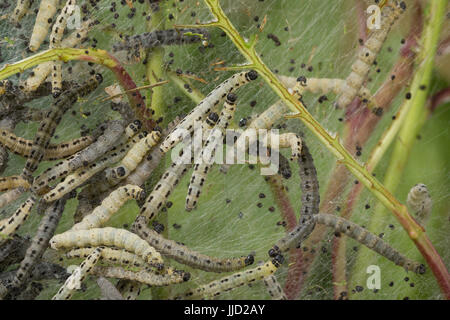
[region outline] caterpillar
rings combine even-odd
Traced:
[[[92,143],[94,139],[92,136],[86,136],[77,138],[57,144],[50,144],[45,150],[43,160],[47,160],[52,161],[58,159],[67,157],[83,149]],[[32,141],[17,136],[7,130],[0,129],[0,144],[2,145],[12,152],[23,157],[28,158],[30,157],[31,150],[33,143]]]
[[[127,177],[131,172],[135,170],[138,165],[149,151],[153,147],[157,144],[160,138],[161,134],[159,131],[153,131],[146,136],[146,137],[135,144],[133,146],[128,152],[125,157],[121,160],[120,164],[114,168],[110,169],[110,174],[106,176],[108,180],[113,181],[121,180]]]
[[[162,253],[163,255],[173,259],[178,262],[191,267],[205,271],[219,273],[239,270],[244,268],[254,262],[254,256],[250,255],[237,258],[218,258],[205,255],[194,251],[183,245],[171,240],[166,239],[153,230],[149,229],[142,220],[142,218],[138,219],[136,225],[136,232],[140,237],[146,241],[158,251]]]
[[[331,92],[337,95],[343,94],[346,83],[346,81],[342,79],[315,78],[308,78],[301,76],[297,78],[296,85],[292,89],[298,97],[302,97],[303,92],[306,91],[317,94],[318,93],[327,94]],[[362,86],[358,91],[357,96],[360,97],[361,101],[371,107],[375,106],[375,102],[371,93],[366,87]]]
[[[87,230],[70,231],[56,235],[49,241],[52,248],[57,250],[61,248],[83,247],[88,246],[114,246],[132,252],[141,257],[148,263],[153,264],[164,264],[160,254],[144,240],[135,234],[123,229],[106,227],[104,228],[95,228]]]
[[[35,265],[33,269],[30,274],[30,280],[35,281],[39,281],[43,280],[54,279],[58,280],[65,279],[69,276],[66,271],[66,269],[57,264],[51,263],[52,262],[41,261]],[[9,286],[16,273],[16,270],[10,270],[12,271],[5,272],[0,275],[0,281]]]
[[[120,267],[102,267],[98,266],[94,268],[93,273],[107,278],[112,278],[125,279],[137,282],[148,285],[153,287],[160,286],[166,286],[180,283],[188,281],[190,278],[190,274],[187,272],[183,272],[181,271],[170,274],[158,274],[143,270],[135,272],[124,269]]]
[[[185,207],[186,211],[190,211],[196,207],[200,195],[209,170],[212,166],[212,161],[215,154],[215,149],[218,140],[222,141],[226,129],[233,118],[236,110],[236,104],[237,96],[233,93],[229,93],[226,97],[225,103],[213,132],[208,137],[202,150],[200,157],[194,167],[194,171],[191,178],[185,203]],[[205,159],[206,155],[208,155],[209,159]]]
[[[0,208],[2,208],[8,204],[18,199],[25,191],[25,190],[26,189],[18,187],[20,188],[13,189],[6,192],[0,195]]]
[[[270,129],[276,121],[283,117],[284,114],[289,111],[288,107],[280,101],[278,101],[267,109],[251,122],[247,129],[248,130],[266,129]],[[236,139],[235,145],[237,148],[237,152],[243,154],[247,151],[245,149],[241,149],[242,146],[246,146],[244,142],[246,138],[249,140],[248,145],[256,142],[252,139],[253,135],[247,135],[245,130],[237,140]],[[236,163],[236,158],[235,151],[232,147],[232,149],[228,150],[226,155],[227,163],[228,159],[232,160],[231,163]],[[223,164],[220,170],[225,173],[229,170],[230,164]]]
[[[28,158],[22,173],[24,177],[31,181],[32,179],[32,173],[36,170],[38,165],[43,158],[45,150],[49,145],[51,137],[53,136],[57,126],[61,120],[63,115],[77,100],[78,96],[85,96],[97,88],[97,86],[104,80],[100,74],[97,74],[92,77],[85,83],[79,87],[65,93],[54,103],[46,115],[45,119],[41,123],[34,139],[30,154],[30,158]]]
[[[26,250],[30,243],[30,239],[27,237],[22,237],[16,234],[14,234],[11,238],[7,240],[2,244],[0,246],[0,272],[2,272],[11,265],[18,263],[22,260],[25,255]]]
[[[64,210],[67,197],[59,200],[52,204],[46,209],[45,214],[39,224],[38,229],[29,246],[26,252],[24,259],[21,261],[20,266],[13,281],[13,286],[18,289],[28,278],[35,264],[42,256],[42,255],[48,246],[49,240],[53,235],[55,231]]]
[[[426,185],[420,183],[412,187],[409,192],[407,198],[407,203],[409,207],[413,210],[418,220],[422,223],[426,223],[427,219],[432,211],[432,200]]]
[[[10,177],[6,177],[0,178],[0,192],[8,191],[14,189],[21,187],[25,189],[29,189],[30,188],[30,184],[27,180],[20,176],[8,176]]]
[[[272,298],[272,300],[287,300],[287,298],[284,292],[275,276],[273,274],[263,278],[263,282],[266,287],[268,292]]]
[[[85,168],[78,169],[72,174],[68,176],[53,189],[47,193],[43,195],[42,199],[47,202],[50,202],[60,198],[72,190],[73,190],[88,180],[95,174],[103,170],[108,166],[120,160],[130,148],[132,143],[137,141],[143,138],[143,134],[139,134],[137,137],[133,138],[131,142],[114,147],[98,161],[89,165]]]
[[[2,237],[6,236],[10,236],[16,232],[19,227],[23,224],[28,217],[37,199],[33,196],[31,196],[19,207],[13,215],[7,218],[0,221],[0,233]],[[5,241],[0,239],[0,245]]]
[[[102,293],[102,296],[107,300],[125,300],[121,293],[118,290],[110,281],[103,277],[98,277],[96,281]]]
[[[81,222],[74,225],[70,230],[84,230],[93,228],[97,228],[101,226],[106,223],[115,212],[126,202],[131,199],[139,200],[143,195],[143,190],[139,187],[131,185],[125,185],[127,186],[120,187],[111,193],[108,197],[104,199],[101,205],[95,208],[93,212],[85,217]]]
[[[193,156],[199,152],[199,146],[193,152],[181,154],[177,162],[173,162],[170,166],[164,173],[161,178],[145,201],[141,209],[139,216],[146,225],[155,218],[155,217],[162,208],[170,194],[181,178],[191,165]],[[212,129],[219,119],[218,113],[211,112],[206,120],[202,125],[203,126],[202,131],[205,132]]]
[[[76,4],[76,0],[68,0],[56,20],[53,26],[52,31],[50,35],[50,48],[55,48],[60,47],[61,42],[67,23],[68,18],[72,15],[75,9]],[[55,98],[60,95],[62,91],[62,61],[53,61],[52,82],[52,93]]]
[[[161,151],[165,153],[175,146],[183,137],[183,131],[186,130],[190,132],[193,130],[194,122],[203,120],[204,116],[211,112],[212,108],[218,105],[225,98],[227,94],[232,92],[242,86],[257,79],[258,75],[256,71],[252,70],[250,71],[237,73],[223,82],[207,95],[180,123],[166,138],[160,146]]]
[[[204,38],[208,38],[208,32],[204,29],[170,29],[168,30],[158,30],[141,34],[126,38],[124,42],[115,44],[113,46],[113,52],[125,50],[138,52],[140,48],[147,49],[160,46],[173,45],[181,45],[195,43],[204,40]]]
[[[15,8],[11,15],[11,17],[10,19],[12,23],[16,23],[16,25],[27,12],[31,6],[32,2],[31,0],[17,0],[17,3]]]
[[[282,256],[278,256],[270,261],[269,261],[262,265],[255,268],[233,274],[198,287],[198,288],[185,292],[182,296],[176,298],[188,299],[213,298],[224,292],[227,292],[246,284],[250,284],[258,280],[261,280],[275,273],[283,262],[284,258]]]
[[[51,72],[54,62],[50,61],[39,64],[36,68],[33,69],[31,74],[22,84],[25,92],[32,92],[37,90]],[[78,46],[82,41],[86,39],[89,30],[92,24],[92,21],[88,20],[82,22],[80,29],[76,30],[64,39],[61,42],[61,47],[70,48],[74,48]]]
[[[99,136],[96,141],[86,148],[65,160],[46,170],[34,180],[32,187],[34,193],[39,194],[43,188],[53,181],[66,176],[71,172],[74,171],[84,165],[86,165],[109,151],[110,148],[117,144],[125,142],[125,138],[122,138],[124,130],[124,124],[120,121],[113,121],[108,123],[102,135]],[[133,131],[133,129],[137,129],[135,124],[130,124],[127,132]]]
[[[395,1],[395,5],[389,5],[384,7],[382,11],[381,22],[381,28],[373,30],[362,48],[358,52],[356,61],[352,65],[352,71],[346,79],[346,84],[342,87],[342,92],[337,99],[336,106],[342,108],[344,108],[350,104],[360,91],[363,84],[366,79],[371,67],[375,61],[376,57],[384,43],[390,30],[396,21],[406,9],[406,3],[403,1]]]
[[[37,51],[47,35],[48,31],[50,30],[50,26],[52,22],[52,19],[56,12],[60,1],[58,0],[41,0],[40,7],[37,15],[36,20],[31,36],[29,47],[29,49],[33,52]]]
[[[405,257],[386,243],[384,240],[354,223],[343,218],[330,214],[319,213],[319,214],[313,216],[313,219],[306,222],[305,224],[301,225],[293,231],[304,235],[296,236],[297,239],[305,239],[305,234],[308,230],[307,225],[309,223],[318,223],[332,228],[336,233],[343,233],[374,251],[408,271],[412,271],[419,274],[425,273],[425,265],[410,260]],[[282,250],[274,246],[269,252],[269,256],[277,255]],[[300,231],[296,230],[300,227]]]
[[[135,254],[122,249],[112,248],[108,247],[104,247],[101,255],[102,259],[111,263],[118,264],[135,267],[145,267],[145,261],[140,257]],[[70,259],[77,258],[84,258],[91,254],[96,248],[90,247],[86,247],[84,248],[79,248],[73,249],[66,253],[65,256]]]
[[[126,301],[127,300],[136,300],[138,296],[140,293],[141,284],[140,283],[136,281],[132,281],[125,279],[120,279],[117,284],[116,286],[119,291]]]
[[[53,297],[52,300],[66,300],[70,299],[72,295],[74,290],[80,289],[82,283],[88,274],[92,272],[94,267],[99,260],[101,256],[102,248],[96,248],[93,253],[92,253],[81,263],[79,267],[75,269],[71,276],[68,278],[64,284]]]
[[[302,194],[300,216],[298,225],[275,244],[270,255],[273,256],[281,252],[285,252],[295,245],[299,246],[299,242],[303,241],[313,231],[315,224],[314,216],[319,212],[320,196],[319,184],[316,170],[313,159],[306,144],[303,141],[302,151],[298,160],[299,168],[299,174],[301,182],[300,186]]]

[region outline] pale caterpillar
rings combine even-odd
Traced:
[[[191,165],[193,157],[199,150],[200,146],[193,150],[188,149],[192,152],[180,154],[180,157],[177,162],[173,162],[164,173],[161,178],[145,201],[142,207],[139,215],[147,225],[149,221],[153,220],[158,213],[162,208],[170,194],[181,178]],[[212,129],[219,119],[218,113],[211,112],[206,120],[202,125],[202,129],[204,133]],[[190,146],[192,147],[192,141]]]
[[[67,23],[68,18],[72,15],[75,9],[76,4],[76,0],[68,0],[56,20],[53,26],[52,31],[50,35],[50,43],[49,47],[54,48],[61,47],[61,40],[63,36]],[[62,92],[62,61],[53,61],[52,82],[52,93],[55,98]]]
[[[144,267],[146,263],[143,259],[135,254],[122,249],[113,248],[107,247],[103,247],[101,258],[106,261],[111,263],[124,265],[134,267]],[[87,247],[83,248],[79,248],[73,249],[66,253],[65,254],[66,258],[72,259],[75,258],[85,258],[90,254],[96,249],[93,247]]]
[[[33,196],[31,196],[16,210],[14,214],[7,218],[0,221],[0,235],[3,237],[10,236],[16,232],[17,230],[24,222],[28,217],[37,199]],[[4,239],[0,238],[0,245],[4,243]]]
[[[74,171],[84,165],[86,165],[108,152],[110,148],[117,144],[123,143],[127,139],[123,137],[124,125],[121,121],[110,121],[107,125],[102,135],[99,136],[96,141],[81,151],[67,159],[46,170],[41,174],[35,178],[32,188],[33,192],[39,194],[41,190],[51,182],[63,177],[67,176],[70,172]],[[136,125],[131,123],[127,132],[135,131],[133,129],[137,130]]]
[[[32,74],[25,80],[23,84],[24,90],[28,92],[37,90],[51,72],[54,62],[51,61],[42,63],[32,70]],[[80,29],[74,31],[61,42],[61,47],[69,48],[73,48],[79,45],[87,36],[90,27],[93,21],[83,21]]]
[[[87,230],[70,231],[56,235],[50,240],[50,244],[53,249],[80,247],[93,246],[114,246],[118,248],[122,248],[128,251],[133,252],[144,259],[147,263],[154,264],[164,264],[160,254],[144,240],[135,234],[123,229],[106,227],[104,228],[95,228]]]
[[[10,17],[11,22],[16,23],[18,23],[25,14],[26,14],[30,7],[33,1],[29,0],[17,0],[17,3],[15,8],[11,15],[11,19]]]
[[[97,74],[92,77],[84,84],[69,91],[67,91],[59,98],[55,102],[47,113],[45,119],[41,122],[34,139],[30,154],[30,158],[27,159],[22,175],[29,180],[32,180],[32,173],[36,170],[38,165],[43,158],[45,150],[48,146],[57,126],[61,120],[64,113],[76,102],[78,97],[85,96],[96,89],[103,79],[100,74]]]
[[[308,91],[316,94],[318,93],[327,94],[331,92],[337,95],[344,93],[344,89],[346,84],[346,81],[342,79],[314,78],[307,78],[302,76],[297,79],[296,85],[292,89],[297,96],[302,97],[304,91]],[[375,102],[370,92],[366,87],[362,86],[357,94],[361,101],[371,107],[375,106]]]
[[[215,148],[218,140],[222,141],[226,130],[230,122],[233,118],[236,110],[236,104],[237,96],[233,93],[229,93],[226,97],[225,103],[216,125],[206,140],[204,147],[197,162],[194,166],[194,171],[191,178],[185,203],[185,207],[186,211],[190,211],[196,207],[200,195],[209,170],[212,166],[212,161],[215,154]],[[205,159],[205,154],[208,154],[209,159]]]
[[[113,52],[122,51],[120,50],[135,51],[132,53],[139,53],[140,48],[146,49],[160,46],[189,44],[202,41],[206,38],[208,38],[208,32],[204,29],[170,29],[168,30],[158,30],[137,35],[130,37],[126,37],[124,42],[115,44],[113,47]]]
[[[29,184],[28,180],[27,180],[20,176],[8,176],[10,177],[6,177],[0,178],[0,192],[8,191],[14,189],[21,187],[22,188],[26,189],[26,190],[30,188],[30,184]]]
[[[94,267],[100,259],[101,255],[102,248],[96,248],[93,253],[88,256],[72,274],[66,281],[64,284],[53,297],[52,300],[66,300],[70,299],[72,295],[74,290],[80,289],[82,283],[86,277],[88,275],[92,272]]]
[[[81,222],[74,225],[70,230],[82,230],[100,227],[106,223],[115,212],[126,202],[131,199],[139,200],[143,195],[143,190],[139,187],[131,185],[125,185],[127,186],[120,187],[112,192],[108,197],[103,200],[101,205],[95,208],[93,212],[85,217]]]
[[[110,300],[125,300],[124,298],[118,290],[110,281],[103,277],[98,277],[96,281],[102,293],[103,298],[101,299]]]
[[[124,269],[120,267],[104,267],[96,266],[93,271],[94,274],[108,278],[125,279],[138,282],[144,284],[146,284],[153,287],[158,286],[166,286],[180,283],[188,281],[190,279],[190,275],[188,272],[184,272],[180,271],[169,274],[158,274],[148,271],[143,270],[135,272]]]
[[[266,129],[270,129],[276,121],[283,117],[283,115],[289,111],[288,107],[280,101],[278,101],[267,109],[251,122],[247,129],[248,130]],[[245,145],[244,142],[247,137],[249,146],[256,141],[251,139],[252,135],[248,136],[244,133],[236,140],[235,145],[238,148]],[[226,159],[230,159],[234,156],[234,162],[236,162],[236,154],[234,154],[234,150],[233,148],[227,151]],[[223,164],[220,170],[225,173],[229,170],[230,164]],[[237,149],[237,152],[245,153],[247,151],[242,149]]]
[[[43,160],[48,160],[50,161],[67,157],[83,149],[92,143],[94,139],[92,136],[87,136],[78,138],[57,144],[50,144],[45,150]],[[28,158],[30,157],[31,150],[33,143],[32,141],[17,136],[7,130],[0,129],[0,144],[2,145],[12,152],[23,157]]]
[[[284,292],[275,276],[272,274],[273,275],[266,276],[263,280],[263,282],[266,287],[268,292],[272,298],[272,300],[287,300],[287,298]]]
[[[252,70],[247,72],[246,71],[234,74],[234,75],[223,82],[207,95],[180,123],[166,138],[160,146],[161,150],[165,153],[175,146],[179,141],[183,139],[183,133],[178,132],[178,129],[185,130],[192,132],[195,121],[202,121],[205,116],[227,96],[227,94],[237,90],[239,87],[257,79],[258,75],[256,71]]]
[[[268,276],[274,274],[283,262],[284,258],[282,256],[278,256],[272,260],[267,262],[263,265],[259,266],[255,268],[232,274],[232,275],[216,280],[192,290],[185,292],[182,296],[176,298],[187,299],[194,299],[213,298],[224,292],[227,292],[246,284],[250,284],[258,280],[261,280]]]
[[[155,231],[148,228],[142,218],[138,218],[136,222],[136,233],[163,255],[173,259],[178,262],[191,267],[205,271],[220,273],[239,270],[244,268],[254,262],[254,256],[250,255],[237,258],[218,258],[205,255],[194,251],[183,245],[172,240],[166,239]]]
[[[25,191],[25,189],[23,188],[15,188],[17,189],[13,189],[1,194],[0,197],[0,208],[1,208],[14,201],[18,199]]]
[[[341,108],[344,108],[350,104],[360,91],[363,84],[366,79],[371,67],[375,61],[376,57],[384,43],[390,30],[396,21],[406,9],[406,5],[404,1],[395,1],[395,5],[387,5],[382,9],[381,24],[381,28],[372,30],[372,31],[362,48],[358,52],[356,60],[352,66],[352,71],[346,79],[346,83],[342,89],[342,92],[337,99],[336,105]]]
[[[80,168],[68,176],[61,182],[55,186],[56,187],[41,197],[45,202],[50,202],[58,199],[81,185],[97,173],[103,170],[108,166],[120,160],[131,147],[132,143],[144,138],[142,134],[139,134],[129,142],[115,147],[96,162],[90,164],[85,168]]]
[[[149,151],[157,144],[160,138],[161,134],[159,131],[153,131],[146,136],[146,137],[135,144],[133,146],[126,155],[121,161],[118,166],[110,169],[110,175],[107,174],[107,180],[114,181],[121,180],[128,176],[131,172],[135,170],[138,165]]]
[[[66,197],[60,200],[59,200],[52,204],[46,209],[45,214],[40,223],[37,231],[31,242],[31,244],[27,250],[24,258],[21,263],[19,268],[13,281],[13,286],[18,289],[28,278],[31,271],[36,263],[42,256],[42,255],[48,246],[49,240],[53,235],[55,231],[64,210],[66,199]]]
[[[50,29],[50,26],[52,22],[52,19],[56,12],[60,1],[58,0],[41,0],[40,7],[37,15],[36,20],[31,36],[29,47],[30,50],[34,52],[37,51],[47,35]]]
[[[412,187],[409,192],[407,198],[407,203],[410,208],[414,211],[414,213],[421,224],[425,224],[432,210],[432,200],[426,185],[420,183]]]
[[[345,219],[332,214],[321,214],[314,215],[312,219],[292,231],[301,234],[299,235],[295,235],[296,239],[300,241],[305,238],[305,234],[308,230],[307,225],[310,223],[318,223],[332,228],[337,233],[343,233],[384,257],[407,270],[421,274],[425,273],[425,265],[410,260],[405,257],[386,243],[384,240],[354,223]],[[275,245],[269,252],[270,257],[283,251]]]

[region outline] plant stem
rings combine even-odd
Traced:
[[[303,104],[290,94],[286,88],[279,82],[277,78],[263,62],[260,57],[256,52],[254,47],[255,43],[249,44],[245,42],[223,11],[218,0],[204,0],[211,12],[215,16],[216,21],[201,25],[204,27],[210,27],[215,26],[221,28],[233,42],[240,52],[250,63],[249,67],[254,68],[282,100],[288,106],[296,113],[293,117],[299,118],[334,155],[338,158],[338,162],[345,165],[351,173],[367,187],[384,206],[391,210],[426,259],[445,294],[450,297],[450,282],[448,272],[441,258],[436,251],[427,237],[422,227],[410,216],[406,207],[402,204],[375,178],[367,171],[365,167],[358,163],[342,145],[339,140],[338,135],[333,136],[316,121],[309,113]],[[441,0],[432,2],[436,5],[445,7],[447,0]],[[440,34],[440,26],[433,28],[433,33]],[[445,11],[440,6],[440,12]],[[436,22],[431,25],[435,26]]]
[[[94,49],[58,48],[53,48],[42,52],[12,64],[5,65],[0,71],[0,81],[16,73],[21,73],[34,66],[46,62],[60,60],[65,62],[73,60],[78,60],[91,62],[108,67],[115,75],[124,90],[131,90],[137,87],[130,75],[120,63],[117,59],[104,50]],[[151,118],[145,107],[145,103],[139,91],[136,92],[128,92],[127,95],[130,104],[134,109],[137,115],[143,122],[147,130],[152,130],[156,124]]]

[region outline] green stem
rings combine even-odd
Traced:
[[[375,196],[384,206],[391,210],[411,238],[422,253],[431,267],[442,289],[446,295],[450,297],[450,278],[447,270],[441,258],[436,251],[427,237],[423,229],[410,215],[405,206],[398,201],[380,182],[367,171],[365,167],[358,163],[345,148],[341,144],[337,135],[334,137],[315,120],[302,103],[289,94],[288,90],[279,82],[277,78],[263,62],[255,50],[253,42],[251,45],[245,42],[223,11],[218,0],[204,0],[212,13],[217,20],[201,26],[216,26],[220,28],[225,32],[245,58],[251,63],[251,67],[258,71],[272,89],[283,101],[289,108],[298,113],[293,117],[298,117],[337,158],[339,162],[345,165]],[[445,7],[446,0],[432,2],[436,5]],[[439,35],[440,26],[438,26],[432,33]],[[440,12],[445,12],[440,6]]]

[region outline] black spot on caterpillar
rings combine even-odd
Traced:
[[[56,12],[58,4],[59,4],[59,0],[41,0],[40,7],[37,15],[36,20],[31,36],[29,48],[32,52],[37,51],[47,35],[48,31],[50,30],[50,26],[52,22],[52,19]]]
[[[194,251],[183,245],[171,240],[166,239],[153,230],[149,229],[145,224],[145,221],[138,219],[136,222],[136,233],[142,238],[164,255],[178,262],[189,266],[198,269],[211,272],[226,272],[240,270],[253,263],[254,259],[253,255],[236,258],[218,258],[205,255]]]
[[[2,244],[6,241],[2,238],[6,237],[13,235],[17,230],[25,221],[28,217],[37,199],[33,196],[31,196],[18,208],[14,214],[7,218],[0,221],[0,234],[2,237],[0,240],[0,244]]]
[[[232,274],[232,275],[216,280],[201,286],[193,290],[189,290],[180,297],[176,298],[186,299],[190,299],[213,298],[219,295],[223,292],[226,292],[242,286],[246,284],[250,284],[258,280],[261,280],[268,276],[274,274],[282,263],[284,259],[282,256],[278,256],[271,261],[267,261],[265,264],[255,268]]]
[[[384,43],[390,30],[396,21],[406,9],[406,4],[402,1],[395,1],[395,4],[386,6],[382,9],[381,24],[381,28],[372,30],[372,31],[364,45],[359,51],[355,62],[352,66],[352,71],[346,79],[346,83],[342,90],[342,94],[338,97],[336,105],[341,108],[344,108],[349,105],[360,91],[363,84],[366,79],[371,67],[375,61],[376,57]]]
[[[111,193],[108,197],[104,199],[101,205],[95,208],[93,212],[85,217],[81,222],[74,225],[70,230],[83,230],[100,227],[106,223],[114,213],[118,211],[123,204],[129,200],[132,199],[140,200],[143,195],[143,190],[139,187],[131,185],[125,185],[127,186],[120,187]]]
[[[10,177],[6,177],[0,178],[0,192],[2,192],[14,189],[21,187],[25,189],[29,189],[30,185],[28,181],[22,177],[20,176],[8,176]]]
[[[56,235],[50,240],[50,244],[53,249],[80,247],[93,246],[114,246],[118,248],[122,248],[128,251],[133,252],[144,259],[148,264],[162,264],[163,262],[160,254],[144,240],[138,236],[126,230],[107,227],[105,228],[95,228],[87,230],[69,231]]]
[[[183,132],[182,134],[176,129],[183,129],[192,132],[195,121],[200,121],[216,106],[230,93],[238,89],[239,87],[257,79],[258,73],[252,70],[247,72],[241,72],[234,75],[223,82],[207,95],[207,97],[200,102],[180,123],[166,138],[159,148],[165,153],[175,146],[183,137]]]
[[[27,250],[24,258],[21,263],[19,268],[13,281],[13,288],[19,288],[24,283],[26,282],[33,267],[40,258],[48,246],[49,240],[53,235],[55,231],[65,207],[66,197],[50,205],[47,209],[44,216],[41,221],[35,236],[33,238],[31,244]]]
[[[425,273],[425,265],[410,260],[405,257],[386,243],[384,240],[352,222],[336,216],[332,214],[321,214],[314,215],[312,220],[308,220],[305,224],[301,225],[292,232],[296,233],[295,238],[303,241],[309,233],[308,224],[317,223],[325,225],[332,228],[336,233],[343,233],[359,242],[374,251],[398,265],[408,270],[421,274]],[[278,254],[281,250],[275,246],[268,252],[270,256]]]
[[[138,218],[145,222],[146,225],[155,218],[162,208],[171,193],[182,177],[187,171],[191,167],[191,163],[193,159],[193,155],[198,154],[199,150],[199,147],[192,151],[190,147],[189,149],[192,153],[185,153],[181,155],[179,160],[172,163],[168,169],[164,173],[161,178],[145,201],[142,207]],[[204,133],[209,132],[206,130],[211,130],[218,120],[218,115],[215,113],[210,113],[206,121],[201,125]],[[192,147],[192,141],[190,146]]]
[[[431,212],[432,208],[432,200],[428,190],[425,184],[420,183],[412,187],[409,192],[407,198],[407,202],[408,206],[412,209],[417,218],[421,224],[425,224]]]
[[[77,170],[72,174],[68,176],[53,189],[47,193],[42,197],[45,202],[50,202],[60,198],[85,182],[97,173],[103,170],[108,166],[120,160],[132,146],[132,144],[145,137],[140,133],[129,142],[115,147],[96,162],[90,164],[85,168],[81,168]]]
[[[61,120],[64,113],[76,102],[78,97],[85,96],[97,88],[97,87],[103,80],[101,75],[97,74],[89,79],[86,83],[69,91],[67,91],[52,105],[45,118],[41,123],[39,127],[31,149],[30,156],[25,165],[22,175],[29,180],[32,181],[32,173],[36,170],[38,165],[43,158],[45,150],[48,146],[57,126]]]
[[[272,274],[273,275],[266,276],[263,280],[264,285],[266,286],[267,290],[272,298],[272,300],[287,300],[287,298],[284,292],[275,276]]]
[[[109,149],[115,145],[126,141],[126,137],[122,137],[123,135],[125,125],[120,121],[110,121],[104,131],[97,139],[97,140],[87,147],[69,158],[44,171],[41,175],[37,176],[32,186],[32,189],[34,193],[40,194],[42,189],[48,185],[51,182],[68,175],[72,171],[74,171],[87,163],[91,163],[109,151]],[[136,128],[136,124],[130,124],[127,130],[129,132]]]
[[[170,29],[168,30],[158,30],[130,37],[126,37],[124,42],[115,44],[113,47],[113,52],[125,50],[134,55],[139,56],[139,50],[152,48],[160,46],[189,44],[199,42],[209,37],[208,32],[204,29]]]
[[[186,272],[179,271],[171,274],[158,274],[143,270],[136,272],[126,270],[120,267],[100,267],[98,266],[93,269],[94,274],[108,278],[125,279],[149,285],[153,287],[160,286],[166,286],[181,283],[189,280],[190,274]]]
[[[96,248],[80,265],[72,274],[66,281],[64,284],[53,297],[52,300],[69,300],[72,295],[74,290],[80,289],[82,283],[88,274],[92,273],[95,266],[99,260],[101,256],[102,248]]]
[[[200,154],[200,159],[196,160],[196,164],[194,166],[194,171],[191,178],[185,203],[185,207],[186,211],[190,211],[196,207],[199,198],[205,181],[206,181],[208,171],[212,166],[212,161],[214,157],[217,144],[217,142],[222,141],[226,130],[230,122],[234,117],[236,109],[236,104],[237,96],[233,93],[229,93],[226,98],[223,108],[216,125],[213,130],[209,135]],[[204,158],[208,157],[208,159]]]
[[[50,160],[50,161],[67,157],[83,149],[92,143],[94,139],[90,136],[86,136],[84,137],[76,138],[68,141],[57,144],[51,144],[45,149],[44,154],[43,160]],[[23,157],[28,158],[30,157],[31,150],[33,142],[17,136],[7,130],[0,129],[0,143],[12,152]]]

